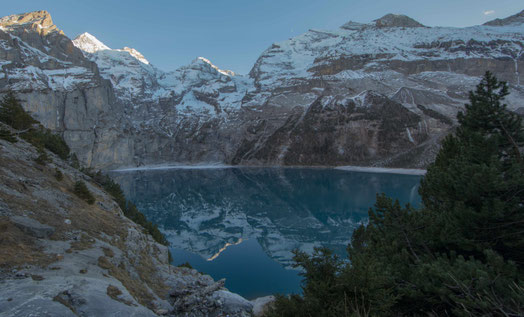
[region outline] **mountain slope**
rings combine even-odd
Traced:
[[[47,152],[48,161],[44,163],[35,160],[42,152],[23,140],[16,137],[16,144],[0,139],[0,231],[0,316],[156,316],[160,315],[179,316],[206,316],[213,315],[248,316],[251,312],[252,304],[238,295],[231,293],[224,288],[224,281],[215,282],[212,278],[193,269],[174,267],[169,264],[168,247],[157,243],[139,226],[126,217],[115,200],[89,177],[71,166],[51,152]],[[75,195],[73,190],[76,181],[83,181],[96,200],[95,204],[89,204]],[[0,122],[0,129],[17,133],[10,128]],[[63,177],[56,177],[58,170]]]
[[[197,58],[191,64],[170,72],[159,70],[137,51],[129,48],[111,49],[89,34],[82,34],[72,42],[63,36],[52,23],[48,14],[42,12],[3,18],[0,31],[3,41],[0,50],[0,89],[12,88],[20,92],[27,108],[49,127],[61,131],[82,160],[93,167],[103,168],[174,163],[192,163],[217,162],[248,165],[363,165],[407,167],[423,167],[432,160],[440,140],[453,127],[456,114],[467,100],[467,92],[477,84],[481,75],[488,70],[510,83],[512,93],[508,100],[510,109],[523,112],[524,90],[522,86],[524,61],[524,28],[520,13],[507,19],[468,28],[426,27],[409,17],[389,14],[368,24],[349,22],[333,31],[311,30],[302,35],[273,45],[262,53],[247,77],[219,69],[204,58]],[[75,106],[75,96],[86,90],[106,93],[103,98],[87,98],[85,110]],[[63,91],[56,99],[43,98],[49,92]],[[61,119],[61,110],[65,116],[86,112],[82,117]],[[25,37],[24,42],[14,42],[21,29]]]

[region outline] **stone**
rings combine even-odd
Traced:
[[[215,301],[220,300],[221,304],[220,308],[224,313],[232,315],[237,315],[245,313],[251,313],[253,308],[253,304],[249,301],[237,294],[232,293],[226,290],[219,290],[213,293],[213,297]]]
[[[253,315],[256,317],[260,317],[264,316],[264,315],[275,300],[274,296],[270,295],[270,296],[261,297],[257,298],[256,299],[251,301],[253,305]]]
[[[19,228],[19,229],[37,238],[47,238],[53,234],[55,230],[55,228],[51,226],[43,224],[33,219],[28,217],[18,216],[14,216],[9,219]]]

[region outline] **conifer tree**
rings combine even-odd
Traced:
[[[506,82],[500,82],[488,71],[474,93],[470,92],[470,103],[466,105],[466,112],[458,114],[459,127],[454,135],[449,135],[444,141],[434,164],[429,167],[428,172],[421,184],[420,192],[425,206],[436,214],[444,232],[441,243],[442,251],[452,249],[466,254],[481,256],[484,249],[494,249],[506,259],[516,261],[520,266],[524,265],[524,180],[524,165],[520,153],[524,143],[524,131],[521,118],[516,114],[509,112],[502,99],[509,94]]]
[[[29,115],[23,108],[20,103],[20,102],[12,91],[8,91],[0,103],[0,121],[10,126],[15,129],[20,130],[24,130],[30,128],[34,124],[38,122]]]

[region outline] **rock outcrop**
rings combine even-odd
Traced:
[[[79,159],[89,166],[105,167],[131,164],[133,157],[133,143],[131,135],[126,130],[128,125],[123,115],[124,107],[114,95],[111,83],[100,76],[98,66],[85,58],[81,50],[54,25],[50,15],[45,10],[31,13],[11,16],[0,19],[0,87],[16,91],[24,106],[31,114],[45,126],[61,134],[76,153]]]
[[[260,56],[247,77],[218,68],[205,58],[198,58],[189,65],[170,72],[159,70],[134,48],[111,49],[91,35],[83,33],[72,42],[60,32],[46,11],[6,17],[0,20],[0,90],[13,89],[17,91],[26,108],[48,127],[62,133],[82,161],[96,169],[172,163],[202,163],[216,162],[247,165],[364,165],[398,167],[423,167],[433,159],[441,138],[453,128],[456,114],[467,101],[468,93],[488,70],[510,84],[509,109],[523,113],[524,90],[522,86],[524,61],[524,32],[522,12],[511,17],[468,28],[427,27],[406,16],[389,14],[368,24],[349,22],[333,31],[311,30],[297,37],[273,45]]]
[[[155,242],[143,229],[125,217],[116,202],[86,175],[71,167],[51,153],[47,153],[51,161],[45,165],[35,162],[38,152],[33,146],[20,139],[14,145],[0,138],[0,264],[0,316],[155,316],[159,315],[180,316],[250,316],[252,303],[224,288],[224,281],[215,282],[212,278],[193,269],[171,266],[168,261],[168,248]],[[96,199],[96,204],[90,205],[73,194],[74,183],[78,180],[83,180]],[[59,180],[55,176],[59,170],[64,178]],[[9,128],[0,123],[0,128],[5,129]]]

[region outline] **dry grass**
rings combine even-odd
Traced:
[[[29,264],[31,265],[46,266],[56,261],[57,259],[56,255],[45,254],[40,247],[35,244],[35,239],[21,231],[11,222],[6,218],[0,219],[0,267],[7,268],[11,268]]]
[[[155,265],[152,261],[151,256],[143,251],[143,252],[140,256],[140,261],[136,268],[137,272],[142,280],[148,285],[150,289],[154,291],[159,297],[163,298],[167,298],[169,289],[158,276],[154,273],[157,269]]]
[[[96,238],[120,249],[125,255],[129,252],[125,243],[129,226],[117,212],[104,210],[98,204],[88,205],[70,192],[79,176],[66,168],[61,168],[64,177],[60,182],[55,179],[55,168],[50,166],[39,166],[33,162],[28,163],[21,160],[13,160],[0,154],[3,166],[8,166],[8,169],[0,169],[0,181],[5,190],[0,187],[0,199],[7,204],[13,215],[27,215],[43,224],[56,228],[50,239],[68,241],[71,237],[71,232],[82,232],[79,240],[71,242],[70,247],[66,253],[94,248]],[[108,270],[109,274],[118,280],[140,304],[153,309],[155,297],[152,292],[163,298],[167,297],[168,288],[157,276],[156,265],[151,258],[151,253],[158,257],[159,253],[158,249],[144,250],[136,257],[129,257],[126,263],[122,262],[117,266],[110,261],[116,254],[109,248],[101,248],[105,255],[98,258],[98,266]],[[21,231],[5,217],[0,219],[0,268],[10,268],[30,264],[56,269],[48,266],[61,258],[57,254],[45,254],[41,248],[37,247],[35,239]],[[95,190],[91,190],[98,202],[102,202],[107,206],[113,205],[110,196],[101,195]],[[66,293],[55,296],[54,300],[70,307]],[[45,190],[45,200],[33,194],[36,189]],[[133,278],[130,273],[134,269],[141,279]],[[79,274],[87,274],[87,269],[80,269]],[[115,289],[107,291],[117,297]],[[71,220],[69,224],[64,223],[66,219]]]
[[[96,241],[85,234],[81,234],[80,240],[74,241],[71,244],[71,250],[81,251],[82,250],[90,249],[92,248],[94,243]]]
[[[108,257],[112,257],[110,258],[114,257],[114,253],[111,249],[104,247],[102,248],[105,256]]]

